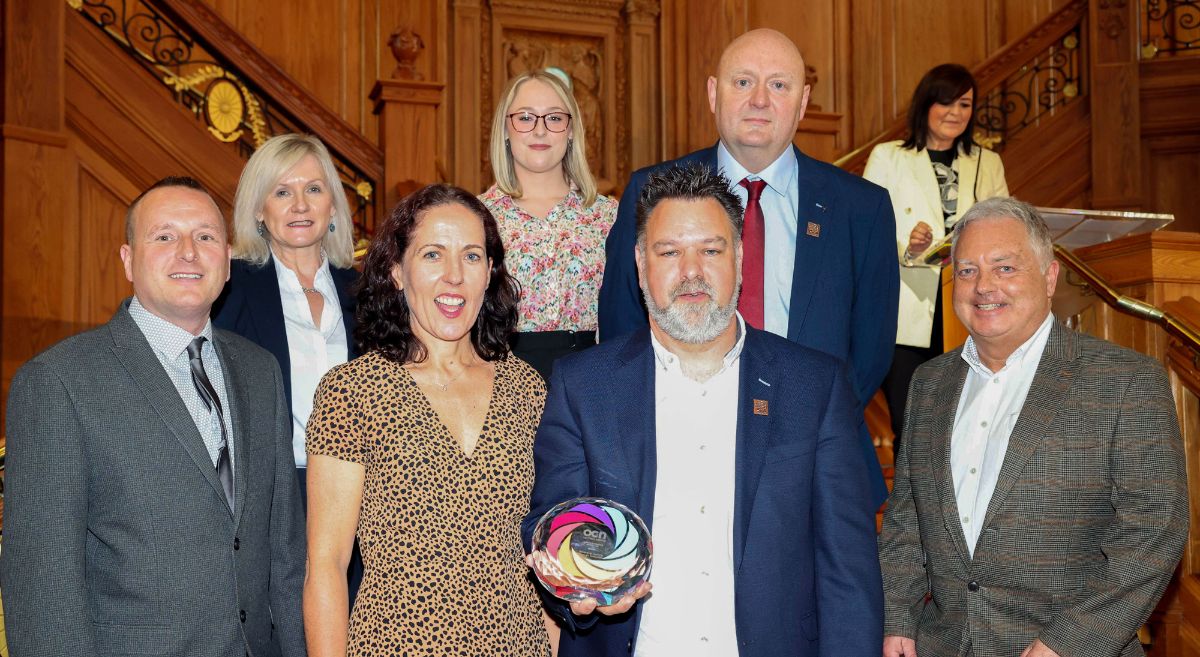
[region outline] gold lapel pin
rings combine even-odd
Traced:
[[[768,416],[768,401],[765,400],[753,399],[753,412],[755,415]]]
[[[807,223],[807,228],[806,232],[807,236],[815,238],[819,238],[821,229],[820,225],[811,221]]]

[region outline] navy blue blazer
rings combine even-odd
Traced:
[[[861,417],[841,361],[762,331],[748,328],[740,362],[735,474],[734,549],[736,626],[740,657],[878,657],[882,642],[882,591],[872,502],[856,444]],[[530,511],[522,527],[527,550],[536,521],[553,505],[578,496],[595,495],[621,502],[637,512],[653,530],[656,472],[655,369],[648,328],[558,360],[550,380],[548,397],[534,447],[536,477]],[[622,616],[575,618],[565,604],[544,594],[550,608],[567,625],[560,644],[560,657],[628,655],[635,641],[643,602]],[[754,400],[766,401],[767,415],[753,413]]]
[[[248,339],[270,352],[278,361],[283,377],[284,391],[290,415],[291,407],[290,355],[288,346],[281,299],[274,259],[270,258],[266,264],[259,266],[240,260],[232,260],[230,278],[212,309],[212,321],[215,327],[231,331]],[[338,268],[331,265],[330,271],[339,299],[348,342],[348,361],[359,355],[354,341],[355,315],[355,298],[350,289],[359,276],[357,270]]]
[[[895,245],[895,219],[887,191],[875,184],[807,156],[793,146],[798,162],[799,220],[787,339],[846,361],[852,370],[852,383],[861,409],[871,400],[890,367],[895,342],[899,293],[899,266]],[[635,171],[621,197],[617,220],[607,239],[605,271],[599,296],[599,336],[604,341],[648,325],[634,259],[637,199],[649,173],[671,165],[698,162],[717,168],[717,149],[715,145],[679,159]],[[861,448],[870,474],[869,480],[874,500],[881,505],[888,494],[869,433],[863,424]],[[819,225],[819,237],[808,235],[808,223]]]

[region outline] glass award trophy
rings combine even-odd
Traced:
[[[618,503],[603,498],[585,497],[567,501],[557,505],[544,514],[536,526],[532,537],[534,571],[539,581],[556,597],[569,601],[579,601],[589,598],[595,599],[600,605],[609,605],[647,579],[651,570],[652,552],[651,537],[644,523],[633,511]]]

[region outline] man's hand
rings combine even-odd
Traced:
[[[627,612],[636,602],[650,593],[652,589],[652,583],[644,581],[631,591],[610,605],[600,606],[597,601],[593,599],[571,602],[570,607],[573,614],[579,616],[585,616],[595,611],[605,615],[617,615]],[[536,552],[525,556],[525,562],[530,569],[538,570],[535,564],[541,564],[545,570],[554,570],[545,566],[548,558],[544,553]]]
[[[1035,639],[1033,643],[1029,646],[1021,653],[1020,657],[1060,657],[1058,653],[1050,649],[1041,642],[1040,639]]]
[[[600,607],[595,599],[589,599],[569,603],[572,613],[577,616],[585,616],[595,611],[608,616],[623,614],[631,609],[636,602],[650,593],[652,589],[652,584],[645,580],[634,589],[610,605]]]
[[[917,657],[915,642],[912,638],[892,635],[884,636],[882,655],[885,657]]]

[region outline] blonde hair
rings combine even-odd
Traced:
[[[307,155],[315,157],[320,167],[333,201],[332,232],[323,236],[322,247],[331,265],[342,268],[353,266],[353,229],[349,204],[330,154],[322,142],[314,136],[290,133],[272,137],[256,150],[243,169],[236,192],[233,216],[233,258],[259,265],[265,264],[271,255],[267,236],[258,234],[258,217],[261,213],[266,199],[283,175]]]
[[[496,185],[503,192],[514,198],[521,198],[523,192],[517,177],[511,151],[507,141],[507,112],[521,85],[530,80],[539,80],[552,88],[570,113],[572,135],[562,162],[565,178],[576,186],[586,208],[595,202],[597,194],[596,184],[587,162],[586,153],[586,132],[579,107],[570,90],[558,74],[544,70],[535,70],[518,75],[509,81],[496,107],[493,119],[489,152]]]

